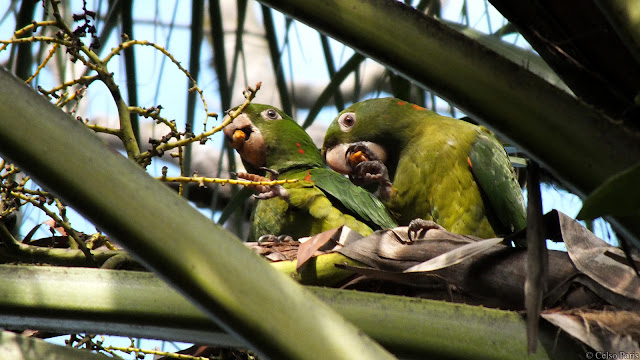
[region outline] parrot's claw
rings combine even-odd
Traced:
[[[354,177],[362,180],[366,183],[379,182],[389,181],[388,172],[387,168],[382,162],[374,160],[375,161],[364,161],[357,164],[354,170],[355,175]]]
[[[267,235],[263,235],[258,238],[258,245],[259,245],[266,242],[272,242],[277,244],[290,241],[293,241],[293,238],[289,235],[281,235],[277,236],[272,234],[265,234]]]
[[[254,194],[253,197],[257,199],[264,200],[270,199],[276,197],[278,197],[284,200],[288,200],[289,195],[286,189],[281,185],[272,185],[270,186],[261,186],[257,189],[262,192],[258,194]]]
[[[420,234],[424,235],[428,230],[436,229],[441,230],[445,230],[443,227],[431,220],[427,220],[418,218],[411,221],[408,227],[408,242],[411,242],[417,239]]]
[[[269,176],[270,180],[277,180],[278,176],[279,176],[279,172],[273,169],[262,167],[258,168],[267,172],[271,175]]]

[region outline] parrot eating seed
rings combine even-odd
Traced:
[[[322,153],[331,168],[341,173],[349,175],[357,184],[379,183],[380,197],[400,225],[409,225],[413,219],[431,220],[452,232],[486,238],[509,234],[526,227],[526,213],[522,192],[514,176],[513,168],[503,147],[489,130],[463,121],[439,115],[416,105],[394,98],[370,99],[356,103],[341,112],[330,125],[325,136]]]

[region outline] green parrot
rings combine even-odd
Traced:
[[[514,176],[513,169],[505,150],[489,130],[463,121],[439,115],[421,107],[396,98],[381,98],[368,100],[356,103],[341,112],[330,125],[325,136],[322,153],[331,168],[343,174],[349,174],[353,181],[359,184],[377,183],[380,197],[400,225],[411,225],[413,219],[422,219],[439,225],[452,232],[486,238],[509,234],[526,226],[526,212],[521,190]]]
[[[339,226],[345,225],[365,236],[373,232],[372,228],[387,228],[397,226],[380,200],[365,190],[351,183],[348,178],[327,168],[319,151],[310,137],[295,121],[280,110],[270,105],[256,104],[249,104],[223,131],[230,144],[240,155],[247,171],[252,174],[262,175],[267,171],[277,175],[279,180],[298,179],[298,182],[274,186],[260,195],[252,214],[249,241],[255,241],[264,235],[288,235],[294,238],[313,235]]]

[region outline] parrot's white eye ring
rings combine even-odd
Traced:
[[[356,117],[355,113],[351,112],[347,112],[349,113],[344,113],[339,117],[338,122],[342,131],[344,132],[348,132],[352,129],[356,122]]]
[[[270,109],[264,110],[261,114],[262,117],[267,120],[278,120],[283,118],[281,116],[275,109],[271,108]]]

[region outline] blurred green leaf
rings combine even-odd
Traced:
[[[222,12],[220,0],[211,0],[208,7],[209,11],[209,21],[211,28],[211,34],[213,49],[213,56],[214,68],[217,75],[219,97],[221,105],[224,110],[228,110],[232,106],[231,101],[231,91],[229,83],[226,60],[226,56],[224,38],[224,31],[222,25]]]
[[[24,80],[28,79],[32,72],[33,60],[32,48],[33,44],[30,42],[20,44],[11,46],[17,48],[16,64],[15,75]],[[35,9],[38,1],[34,0],[23,0],[18,15],[16,25],[16,30],[20,29],[34,21]],[[32,31],[28,31],[20,37],[28,37],[32,35]]]
[[[330,79],[334,77],[336,72],[333,55],[331,49],[328,37],[324,34],[320,34],[321,44]],[[335,104],[338,111],[340,111],[345,108],[345,104],[339,86],[334,95]]]
[[[244,57],[244,40],[243,42],[244,34],[244,25],[246,20],[247,10],[247,0],[239,0],[237,3],[237,26],[235,32],[235,42],[233,58],[231,67],[231,71],[229,89],[234,89],[236,74],[238,70],[239,61],[240,57]],[[247,79],[246,73],[246,69],[241,69]],[[232,104],[229,106],[234,106],[237,104]]]
[[[195,84],[192,81],[198,82],[200,71],[200,58],[204,29],[204,0],[192,0],[191,23],[191,30],[189,64],[189,71],[193,81],[189,79],[189,83],[188,88],[192,88]],[[186,129],[189,131],[194,131],[195,117],[197,96],[197,92],[193,91],[189,91],[187,95]],[[184,158],[183,163],[185,176],[191,176],[192,172],[192,145],[190,144],[184,148]],[[184,190],[188,192],[188,187]]]
[[[133,107],[138,106],[138,101],[137,90],[138,86],[137,81],[137,75],[135,57],[135,47],[131,47],[124,50],[124,54],[126,78],[127,79],[126,83],[128,98],[128,105]],[[135,39],[133,31],[133,1],[129,2],[124,2],[122,6],[122,32],[127,35],[131,39]],[[140,134],[138,114],[132,112],[130,115],[131,123],[134,135],[139,147],[142,145]]]
[[[607,179],[604,183],[593,191],[583,202],[582,208],[577,216],[578,220],[589,220],[608,215],[611,216],[619,216],[640,215],[640,162],[632,167]]]
[[[254,192],[248,187],[244,187],[233,195],[224,209],[217,223],[220,225],[224,225],[231,215],[237,211],[242,208],[247,199],[249,199]]]
[[[340,86],[349,74],[355,71],[365,59],[363,55],[356,53],[351,57],[333,77],[311,108],[305,122],[301,125],[305,129],[311,125],[322,108],[326,105],[328,101],[338,90]]]
[[[264,25],[268,45],[274,72],[276,76],[276,84],[282,105],[281,108],[286,114],[293,114],[292,110],[293,110],[286,81],[284,76],[283,65],[281,59],[281,54],[278,43],[277,36],[272,14],[272,10],[268,7],[263,5],[262,9]],[[288,33],[288,26],[286,30]]]

